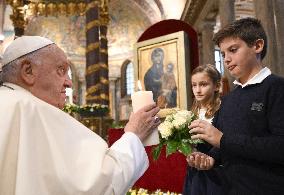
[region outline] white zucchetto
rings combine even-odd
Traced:
[[[0,69],[7,64],[25,55],[30,53],[54,43],[54,42],[46,38],[39,36],[22,36],[20,37],[15,39],[6,49],[3,55],[2,63],[2,67]]]

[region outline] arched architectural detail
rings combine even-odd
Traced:
[[[181,19],[187,22],[192,25],[193,25],[198,18],[203,8],[206,3],[206,0],[190,0],[192,1],[187,1],[184,11],[181,17]]]
[[[145,16],[148,16],[148,18],[151,22],[152,24],[157,22],[161,20],[162,19],[162,15],[161,8],[163,9],[161,4],[159,1],[158,3],[156,2],[160,0],[157,0],[153,1],[137,0],[131,0],[133,1],[132,3],[133,5],[137,4],[140,9],[144,12]]]
[[[124,61],[121,67],[121,81],[120,79],[121,83],[121,98],[123,98],[127,96],[127,76],[126,74],[127,66],[132,62],[128,59]]]
[[[165,14],[163,6],[161,2],[161,0],[154,0],[156,3],[161,13],[162,19],[165,19]]]

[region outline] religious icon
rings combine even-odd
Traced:
[[[164,51],[160,48],[155,48],[151,53],[151,61],[152,65],[151,66],[147,71],[144,77],[144,80],[145,90],[154,92],[153,93],[153,100],[154,98],[155,102],[160,94],[162,83],[162,79],[161,79],[164,73],[164,68],[163,64],[164,56]]]
[[[153,93],[153,98],[157,103],[159,107],[164,108],[172,108],[177,106],[176,99],[177,88],[176,81],[174,73],[174,64],[172,63],[168,63],[165,67],[163,63],[164,59],[164,53],[163,49],[159,48],[155,48],[152,52],[151,55],[151,59],[152,65],[147,71],[144,77],[144,80],[145,90],[154,92]]]
[[[189,109],[191,104],[190,71],[188,60],[188,56],[185,56],[185,53],[189,53],[185,44],[187,38],[185,32],[182,31],[140,42],[135,45],[135,70],[135,80],[145,81],[142,83],[145,90],[153,92],[153,98],[160,108],[173,108],[177,107],[183,109]]]
[[[166,101],[162,108],[172,108],[177,106],[177,88],[176,81],[174,73],[174,64],[172,63],[168,63],[165,68],[165,71],[161,79],[162,84],[159,97],[160,96],[164,97]]]

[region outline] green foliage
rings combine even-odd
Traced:
[[[181,153],[187,156],[188,155],[191,153],[192,149],[190,144],[186,142],[182,141],[178,148]]]
[[[152,151],[152,155],[154,160],[157,160],[160,155],[162,148],[164,144],[162,143],[159,144],[155,147],[154,147]]]
[[[176,152],[179,145],[179,142],[176,140],[169,140],[166,145],[166,156],[168,156],[173,153]]]

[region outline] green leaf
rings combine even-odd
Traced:
[[[180,152],[186,156],[190,154],[192,151],[192,149],[189,143],[185,142],[181,142],[181,145],[180,143],[179,148]]]
[[[177,147],[178,149],[179,142],[174,140],[171,140],[167,142],[166,152],[166,156],[167,156],[177,151]]]
[[[160,143],[160,144],[152,149],[152,155],[155,162],[159,157],[163,146],[163,143]]]

